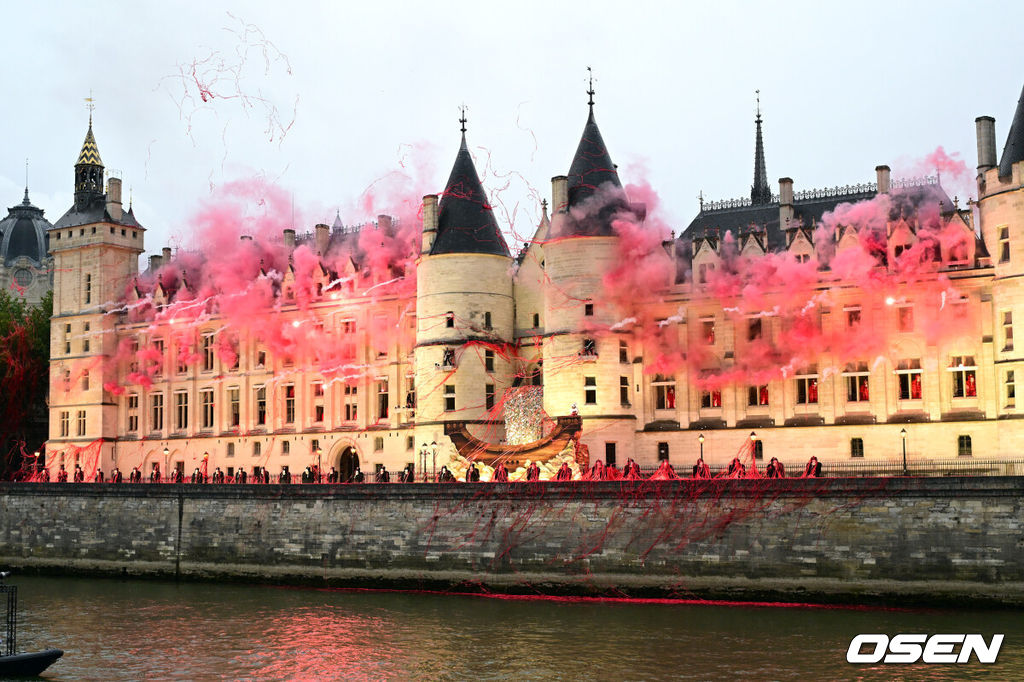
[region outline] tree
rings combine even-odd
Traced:
[[[50,320],[52,313],[53,292],[48,292],[38,306],[29,306],[21,299],[4,290],[0,290],[0,453],[3,457],[0,467],[0,477],[10,479],[22,468],[24,455],[39,448],[46,439],[47,401],[50,348]]]

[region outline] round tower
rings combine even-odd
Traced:
[[[577,411],[583,419],[583,442],[588,446],[591,460],[615,457],[619,465],[632,455],[632,440],[635,429],[632,403],[634,380],[632,362],[635,353],[629,335],[611,330],[623,316],[604,291],[603,277],[619,259],[619,240],[611,226],[615,215],[629,210],[614,166],[595,120],[591,90],[589,115],[568,176],[553,178],[553,208],[550,236],[544,248],[544,267],[547,278],[544,299],[545,338],[543,343],[544,407],[549,417],[565,416]]]
[[[981,236],[995,272],[992,285],[992,296],[994,357],[997,365],[996,388],[999,398],[996,404],[1001,416],[1017,414],[1012,386],[1024,373],[1024,342],[1017,340],[1015,345],[1013,329],[1024,321],[1024,255],[1024,92],[1021,93],[1002,154],[996,164],[995,120],[987,115],[976,119],[978,149],[978,194],[977,207]],[[999,443],[993,445],[998,453],[1008,455],[1019,450],[1020,442],[1017,429],[1000,429]]]
[[[430,195],[423,200],[423,242],[417,267],[416,434],[418,443],[446,445],[445,424],[464,421],[475,436],[496,443],[505,436],[500,401],[512,382],[513,366],[509,345],[513,338],[514,316],[510,252],[490,206],[467,147],[463,117],[462,141],[442,197]]]

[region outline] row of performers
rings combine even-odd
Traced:
[[[209,476],[197,467],[187,479],[182,471],[175,468],[166,480],[156,465],[147,478],[150,483],[168,482],[172,483],[215,484],[266,484],[273,483],[292,484],[293,476],[286,467],[275,477],[265,468],[255,467],[251,478],[243,469],[229,477],[218,467]],[[598,481],[633,480],[676,480],[681,478],[668,461],[663,461],[651,476],[645,478],[635,460],[630,459],[621,471],[614,464],[606,465],[600,459],[581,475],[581,480]],[[773,456],[763,474],[754,466],[749,468],[737,457],[724,469],[714,475],[701,457],[691,469],[691,479],[728,478],[787,478],[784,465]],[[302,483],[364,483],[367,479],[358,467],[348,479],[343,481],[339,472],[333,467],[325,475],[313,464],[307,467],[296,479]],[[802,478],[821,478],[821,463],[813,455],[803,469]],[[567,463],[563,462],[552,481],[570,481],[574,479],[574,473]],[[510,482],[509,473],[504,463],[499,462],[495,467],[492,482]],[[481,472],[477,462],[467,467],[464,480],[468,482],[481,482]],[[415,474],[411,464],[396,476],[399,483],[415,483]],[[526,470],[526,482],[540,482],[540,469],[534,461]],[[391,473],[383,465],[374,475],[374,483],[391,483]],[[443,483],[457,481],[456,477],[446,466],[442,466],[436,481]],[[143,483],[143,473],[135,466],[129,474],[128,483]],[[77,483],[85,482],[85,473],[76,463],[72,480]],[[115,467],[108,480],[113,483],[124,483],[123,474]],[[62,463],[57,474],[57,482],[69,482],[68,473]],[[92,478],[93,482],[103,483],[107,480],[101,469]],[[49,482],[48,470],[43,469],[39,477],[42,482]]]

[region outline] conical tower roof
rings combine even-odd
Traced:
[[[1012,175],[1012,165],[1024,159],[1024,91],[1023,89],[1011,124],[999,165],[999,178],[1006,178]]]
[[[89,165],[104,166],[102,162],[92,128],[92,118],[90,114],[88,131],[78,158],[76,165]]]
[[[489,254],[509,257],[510,253],[483,188],[468,149],[464,129],[461,144],[439,205],[437,235],[430,254],[472,253]]]
[[[610,183],[617,188],[622,186],[595,119],[592,101],[589,106],[589,115],[580,141],[572,161],[568,175],[568,202],[570,207],[578,204],[593,194],[597,188],[606,183]]]

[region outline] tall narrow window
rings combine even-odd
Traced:
[[[319,423],[323,422],[324,418],[324,384],[321,380],[312,384],[313,421]]]
[[[240,427],[240,389],[237,387],[230,387],[228,390],[229,416],[229,423],[231,427]]]
[[[358,418],[358,386],[346,384],[344,388],[345,418],[346,421],[356,421]]]
[[[214,393],[213,389],[204,389],[200,391],[201,417],[201,428],[205,430],[209,430],[213,428],[214,424]]]
[[[864,458],[864,444],[862,438],[852,438],[850,442],[851,452],[851,458]]]
[[[626,407],[630,406],[630,384],[628,376],[620,376],[620,405]]]
[[[77,413],[77,423],[76,436],[85,436],[86,432],[86,410],[79,410]]]
[[[153,354],[155,357],[153,366],[151,364],[153,376],[157,378],[162,376],[165,359],[165,347],[163,339],[153,339]]]
[[[213,334],[203,334],[201,341],[202,353],[203,359],[202,370],[205,372],[213,371],[214,367],[214,338]]]
[[[188,392],[175,392],[175,429],[181,431],[188,429]]]
[[[1013,350],[1013,328],[1012,311],[1004,311],[1003,314],[1002,324],[1003,334],[1003,351],[1009,351]]]
[[[92,278],[91,274],[85,274],[84,291],[84,300],[85,304],[90,304],[92,297]]]
[[[715,322],[713,318],[705,318],[701,320],[701,339],[705,344],[712,345],[715,343]]]
[[[617,457],[616,446],[616,442],[606,442],[605,447],[605,464],[609,466],[615,466]]]
[[[81,387],[83,391],[89,390],[90,385],[90,381],[89,370],[83,370],[81,380]]]
[[[629,364],[629,355],[628,344],[624,341],[619,341],[619,362],[622,364]]]
[[[455,400],[456,396],[454,385],[445,385],[443,394],[444,398],[444,412],[454,412],[456,408],[456,404]]]
[[[493,410],[495,403],[495,384],[485,384],[485,408],[488,410]]]
[[[285,424],[294,424],[295,420],[295,388],[292,384],[284,386],[285,418]]]
[[[230,458],[235,456],[235,443],[229,442],[226,449],[226,456]]]
[[[908,305],[898,307],[898,328],[900,332],[912,332],[914,329],[914,322],[913,307]]]
[[[151,431],[159,431],[163,430],[164,405],[164,397],[162,393],[156,393],[151,396]]]
[[[60,437],[67,438],[70,434],[70,415],[69,411],[60,411]]]
[[[388,419],[389,414],[389,383],[387,379],[382,379],[377,381],[377,416],[378,420]]]
[[[953,386],[952,397],[965,397],[969,398],[976,397],[977,393],[976,384],[976,368],[974,356],[952,356],[949,370],[952,374]]]
[[[494,372],[494,362],[495,356],[493,350],[485,350],[484,362],[485,366],[485,371],[490,372]]]
[[[596,377],[585,377],[584,388],[585,386],[585,404],[593,405],[597,403],[597,398]]]
[[[999,228],[999,263],[1007,263],[1010,259],[1009,226],[1003,226]]]
[[[130,433],[136,433],[139,429],[139,394],[130,394],[127,398],[127,431]]]
[[[267,413],[266,386],[260,386],[255,388],[255,409],[256,425],[262,426],[266,425]]]
[[[533,316],[533,325],[531,325],[535,328],[539,328],[540,317],[538,313],[534,313]]]
[[[594,315],[594,303],[585,303],[584,308],[584,315],[589,317]]]
[[[1008,370],[1005,375],[1005,382],[1006,404],[1007,407],[1015,407],[1015,370]]]
[[[453,311],[448,311],[445,316],[445,324],[446,328],[454,328],[455,324],[455,317]]]
[[[758,317],[759,318],[752,318],[748,320],[747,339],[749,341],[754,341],[762,338],[762,319]]]
[[[82,348],[84,354],[90,352],[90,340],[89,336],[90,330],[90,323],[86,321],[83,325],[83,329],[84,337],[82,343]]]
[[[484,312],[484,328],[489,330],[492,326],[492,317],[491,312]]]

